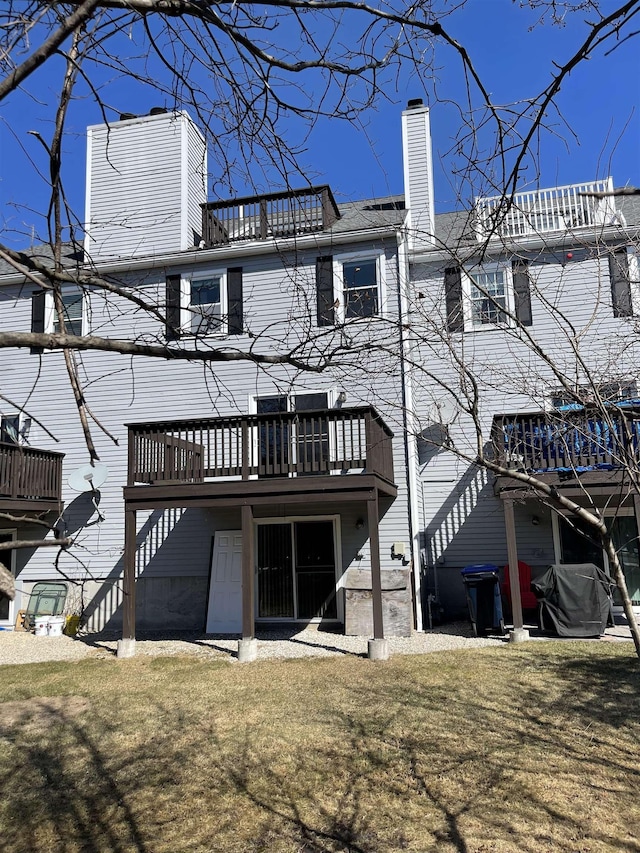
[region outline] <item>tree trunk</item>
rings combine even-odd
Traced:
[[[622,567],[616,550],[610,535],[607,533],[602,535],[602,542],[608,557],[610,571],[620,593],[624,612],[627,619],[638,657],[640,657],[640,632],[628,591]]]

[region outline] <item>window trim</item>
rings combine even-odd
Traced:
[[[229,323],[228,272],[226,268],[213,268],[204,270],[195,270],[190,273],[182,274],[180,280],[180,337],[221,338],[228,336]],[[219,330],[202,335],[192,330],[192,323],[195,313],[191,309],[191,291],[192,283],[203,282],[215,278],[220,278],[220,314],[221,320]]]
[[[85,336],[88,332],[88,298],[86,288],[71,284],[69,285],[63,285],[60,289],[61,295],[74,291],[80,293],[81,313],[80,321],[81,323],[81,331],[78,337]],[[60,330],[56,331],[57,315],[55,310],[54,297],[53,291],[49,290],[45,292],[44,328],[45,334],[61,334]],[[68,330],[66,334],[72,334]]]
[[[266,391],[249,395],[249,399],[248,414],[257,414],[257,400],[263,398],[285,397],[287,401],[286,413],[294,411],[292,400],[297,396],[317,394],[326,394],[327,398],[327,410],[335,409],[340,391],[334,387],[330,388],[290,389],[286,391],[281,391],[275,388],[270,392]]]
[[[515,313],[515,302],[514,279],[511,260],[507,263],[499,262],[478,264],[472,267],[461,267],[461,277],[464,325],[464,332],[482,332],[499,329],[512,328],[514,324],[512,317]],[[475,284],[473,274],[491,273],[501,271],[504,278],[505,302],[505,309],[507,313],[504,321],[500,322],[474,323],[473,310],[472,288]]]
[[[13,411],[9,410],[0,412],[0,439],[5,443],[13,444],[16,446],[23,446],[28,444],[28,437],[32,423],[32,418],[27,415],[22,411]],[[18,418],[18,427],[16,437],[16,441],[5,441],[2,438],[2,432],[4,432],[3,421]]]
[[[335,318],[337,323],[344,323],[351,320],[365,320],[377,317],[383,317],[387,316],[386,261],[386,256],[383,249],[364,251],[357,251],[333,255],[333,278],[335,302]],[[345,288],[343,268],[344,264],[358,261],[374,261],[376,266],[376,280],[378,295],[378,311],[371,315],[351,317],[346,317],[346,309]]]

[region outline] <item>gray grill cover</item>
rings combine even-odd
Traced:
[[[579,564],[552,565],[544,574],[530,584],[539,602],[541,628],[562,637],[593,637],[600,636],[608,625],[613,625],[611,590],[611,580],[598,566],[589,563]]]

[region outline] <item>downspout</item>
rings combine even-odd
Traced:
[[[409,514],[408,523],[411,546],[411,559],[414,593],[413,599],[414,611],[414,623],[417,631],[423,631],[420,549],[417,466],[415,432],[416,417],[413,402],[413,392],[408,362],[410,341],[408,288],[410,284],[407,237],[407,230],[398,230],[397,235],[398,253],[397,257],[398,271],[398,303],[402,413],[407,493]]]

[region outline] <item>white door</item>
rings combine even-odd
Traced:
[[[13,601],[0,594],[0,625],[8,627],[14,625],[15,613],[14,601]],[[15,576],[16,572],[15,567],[15,550],[4,551],[0,556],[0,560],[11,573]],[[2,531],[0,534],[0,542],[5,542],[10,541],[16,538],[16,531]]]
[[[211,575],[206,628],[206,633],[241,633],[242,627],[242,531],[217,531],[215,535],[211,571]]]

